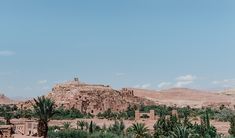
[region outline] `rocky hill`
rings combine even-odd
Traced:
[[[155,103],[147,99],[135,96],[133,90],[130,90],[126,88],[124,88],[121,90],[115,90],[110,87],[111,86],[99,85],[95,85],[82,83],[77,80],[61,84],[57,84],[47,96],[49,98],[53,99],[55,102],[57,107],[61,107],[61,106],[68,109],[75,108],[80,110],[81,112],[86,113],[96,114],[100,112],[103,112],[110,108],[113,111],[117,111],[117,112],[126,110],[129,105],[139,105],[142,103],[146,105],[151,105],[155,104]],[[28,101],[23,103],[23,107],[31,106],[30,105],[31,103],[32,102]]]
[[[13,100],[12,100],[4,95],[5,94],[0,94],[0,104],[14,104],[17,102]]]
[[[63,107],[68,109],[73,108],[78,109],[84,113],[96,114],[100,112],[103,112],[110,108],[113,111],[122,111],[126,109],[130,105],[139,105],[143,103],[144,105],[162,104],[170,106],[176,106],[180,107],[185,106],[190,106],[196,108],[200,108],[206,106],[217,108],[223,105],[229,108],[235,108],[235,96],[234,91],[219,92],[215,92],[205,91],[183,88],[174,88],[160,91],[140,89],[128,88],[124,88],[121,90],[113,90],[110,86],[91,84],[81,83],[77,78],[76,80],[61,84],[58,84],[53,87],[51,92],[46,96],[54,100],[57,107]],[[30,101],[31,100],[18,104],[19,107],[27,108],[32,106]]]

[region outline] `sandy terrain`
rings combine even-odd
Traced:
[[[173,105],[184,106],[188,105],[192,107],[200,107],[208,105],[212,105],[216,106],[221,104],[228,105],[232,107],[235,105],[235,96],[233,95],[227,95],[223,93],[210,92],[206,91],[202,91],[190,89],[182,88],[174,88],[176,89],[172,89],[160,91],[148,90],[138,89],[134,89],[134,94],[137,96],[146,98],[154,101],[159,104]]]
[[[36,137],[26,136],[18,134],[14,134],[14,136],[13,134],[14,138],[39,138],[41,137]]]

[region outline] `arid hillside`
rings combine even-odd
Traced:
[[[17,102],[13,100],[12,100],[4,95],[5,94],[0,94],[0,104],[14,104]]]
[[[124,88],[120,90],[115,90],[109,86],[104,85],[90,84],[82,83],[78,80],[67,82],[66,83],[58,84],[53,87],[51,92],[46,96],[52,99],[56,102],[57,107],[63,107],[68,109],[73,108],[79,109],[81,112],[86,113],[96,114],[100,112],[103,112],[110,108],[114,111],[122,111],[126,109],[130,105],[139,105],[143,103],[146,105],[161,104],[172,106],[176,106],[180,107],[184,106],[188,106],[196,108],[200,108],[206,106],[218,108],[222,105],[229,108],[233,109],[235,104],[235,92],[232,90],[221,92],[214,92],[197,90],[193,89],[183,88],[174,88],[160,91],[141,89],[128,88]],[[32,102],[30,101],[22,102],[17,106],[26,108],[30,107]],[[5,97],[3,94],[0,98],[0,103],[7,103],[12,102],[9,98]]]
[[[55,101],[57,108],[62,107],[68,109],[74,108],[79,110],[84,113],[96,114],[107,110],[110,109],[113,111],[117,112],[126,110],[129,105],[133,106],[134,105],[139,105],[142,103],[146,105],[152,105],[156,104],[152,101],[141,97],[134,96],[134,91],[126,88],[121,89],[123,90],[115,90],[113,89],[109,86],[104,85],[90,84],[82,83],[77,80],[76,81],[66,82],[67,83],[58,84],[52,88],[52,91],[47,95],[45,96]],[[32,101],[28,100],[30,101],[23,102],[18,105],[19,107],[28,108],[32,106]]]
[[[115,90],[110,87],[111,86],[100,85],[96,85],[81,83],[78,81],[67,82],[69,83],[60,84],[56,85],[52,90],[47,96],[48,97],[55,100],[56,104],[58,107],[62,106],[66,108],[74,108],[78,109],[83,112],[87,113],[96,114],[100,112],[102,112],[110,108],[114,111],[121,111],[126,110],[126,108],[130,105],[138,105],[142,103],[149,105],[149,104],[153,104],[155,103],[151,101],[143,98],[134,96],[133,91],[128,89],[123,88],[122,90]]]
[[[222,105],[224,105],[231,108],[234,108],[235,102],[235,95],[229,95],[223,92],[218,93],[218,92],[201,91],[192,89],[182,88],[175,88],[166,90],[158,91],[151,90],[137,89],[131,89],[134,91],[134,95],[148,99],[153,101],[159,104],[173,105],[182,106],[186,106],[188,105],[192,107],[200,107],[207,106],[218,107]]]

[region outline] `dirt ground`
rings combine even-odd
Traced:
[[[80,120],[83,120],[87,122],[93,121],[94,122],[98,125],[102,127],[104,124],[107,127],[114,123],[114,121],[113,120],[101,119],[77,119],[75,120],[54,120],[50,121],[50,126],[63,126],[63,123],[66,122],[70,122],[73,128],[75,128],[77,127],[76,122]],[[224,135],[228,135],[229,123],[230,122],[220,122],[212,120],[211,123],[213,125],[216,127],[218,132],[224,134]],[[153,127],[156,122],[156,120],[142,120],[136,121],[124,120],[124,125],[125,123],[126,128],[130,126],[134,123],[138,122],[141,123],[145,123],[147,127],[151,130],[153,130]]]
[[[95,119],[84,119],[66,120],[52,120],[49,122],[49,126],[63,126],[63,123],[68,122],[70,122],[72,126],[72,128],[76,128],[77,127],[76,122],[82,120],[87,122],[91,122],[92,121],[98,125],[102,127],[103,125],[107,125],[105,126],[108,127],[114,123],[114,121],[113,120],[101,119],[93,118]],[[230,122],[225,122],[211,121],[211,124],[215,126],[217,128],[218,132],[224,134],[226,136],[228,135],[229,123]],[[124,120],[124,125],[125,123],[126,128],[130,126],[134,123],[138,122],[141,123],[145,123],[147,127],[151,130],[153,130],[153,125],[155,124],[156,120],[142,120],[136,121]],[[14,135],[14,138],[32,138],[30,137],[19,135]],[[18,122],[21,120],[13,119],[12,122]],[[34,138],[36,138],[35,136]]]
[[[18,134],[14,134],[14,136],[13,134],[14,138],[38,138],[40,137],[36,137],[26,136]]]

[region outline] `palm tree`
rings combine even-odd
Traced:
[[[190,107],[184,107],[180,109],[179,108],[179,112],[181,116],[182,118],[183,116],[184,121],[185,126],[189,121],[188,119],[190,115],[191,110]]]
[[[168,114],[168,110],[166,106],[165,105],[163,106],[159,106],[159,109],[158,107],[157,111],[159,114],[160,119],[161,118],[166,116]]]
[[[38,133],[39,137],[43,136],[45,138],[47,137],[48,129],[48,122],[49,122],[51,117],[55,114],[55,108],[54,110],[55,102],[48,98],[46,98],[43,96],[41,97],[36,98],[38,99],[34,99],[35,104],[34,102],[33,106],[35,114],[38,118]]]
[[[13,118],[13,114],[9,112],[5,112],[7,113],[4,113],[4,118],[6,121],[6,125],[10,125],[11,124],[10,120]]]
[[[119,135],[119,136],[123,134],[125,127],[124,122],[122,120],[120,121],[115,120],[114,124],[110,126],[108,130],[113,133]]]
[[[235,136],[235,116],[232,116],[230,120],[230,125],[229,134],[233,136]]]
[[[93,133],[93,121],[91,121],[89,125],[89,133]]]
[[[71,123],[69,122],[64,122],[63,125],[64,129],[68,130],[71,126]]]
[[[86,122],[82,120],[81,121],[77,121],[77,128],[78,130],[78,125],[82,131],[83,130],[86,124]]]
[[[176,138],[189,138],[199,136],[195,134],[197,133],[194,133],[194,131],[186,126],[183,126],[179,125],[175,127],[174,131],[171,132],[171,136],[169,137]]]
[[[146,128],[145,124],[141,123],[134,123],[136,124],[131,124],[133,125],[126,130],[130,133],[133,133],[135,136],[135,138],[143,138],[147,136],[148,135],[148,131],[149,131],[147,127]]]
[[[88,131],[89,129],[89,123],[87,122],[85,122],[85,130]]]

